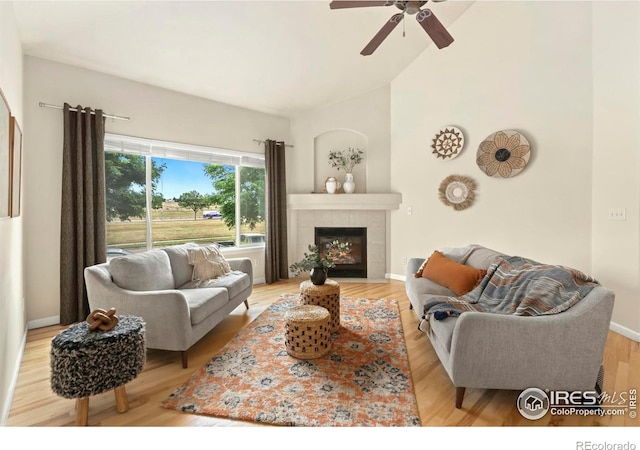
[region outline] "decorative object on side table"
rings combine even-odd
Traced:
[[[331,167],[344,170],[346,174],[345,181],[342,186],[345,193],[349,194],[355,192],[355,184],[352,172],[355,166],[363,161],[363,151],[357,148],[353,148],[349,147],[345,152],[341,151],[331,151],[329,154],[329,163]]]
[[[449,158],[453,159],[459,155],[464,145],[464,135],[459,129],[453,126],[448,126],[439,130],[434,139],[432,144],[433,152],[431,152],[437,156],[435,157],[444,159]]]
[[[327,278],[327,272],[329,268],[335,267],[335,261],[340,259],[349,254],[350,250],[350,243],[341,242],[336,240],[327,243],[322,253],[317,245],[308,245],[308,252],[305,252],[301,260],[291,265],[290,269],[295,276],[307,271],[310,271],[310,279],[313,284],[318,285],[323,285]]]
[[[97,309],[91,312],[87,317],[86,321],[89,325],[89,331],[94,331],[98,330],[103,331],[108,331],[115,327],[119,321],[119,317],[115,315],[116,309],[111,307],[108,311],[101,309]]]
[[[489,176],[506,178],[515,176],[523,170],[529,161],[530,155],[530,145],[526,137],[520,133],[514,130],[502,130],[494,133],[487,137],[480,145],[477,152],[476,161],[479,167]]]
[[[453,208],[456,210],[464,210],[472,205],[475,197],[475,190],[476,186],[474,180],[468,177],[457,175],[450,175],[441,182],[439,189],[439,198],[444,204]]]

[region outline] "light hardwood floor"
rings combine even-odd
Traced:
[[[611,417],[554,416],[547,414],[542,420],[530,421],[522,417],[515,406],[519,391],[467,389],[462,408],[457,410],[454,405],[455,390],[425,335],[417,330],[417,317],[410,308],[403,281],[390,280],[383,283],[363,283],[341,282],[341,296],[380,298],[394,298],[399,301],[402,320],[422,426],[638,426],[640,421],[627,415]],[[147,427],[204,426],[248,426],[253,424],[177,412],[160,407],[160,402],[204,364],[240,330],[253,320],[282,293],[297,293],[301,279],[293,279],[268,285],[257,285],[249,300],[250,310],[241,305],[226,319],[189,350],[189,369],[182,369],[179,353],[154,350],[148,350],[146,367],[139,376],[126,385],[130,410],[125,413],[117,413],[113,391],[91,397],[89,407],[89,426]],[[75,401],[59,397],[51,391],[49,383],[49,362],[50,342],[64,327],[53,326],[29,331],[15,391],[7,423],[8,427],[54,427],[73,426],[75,422]],[[640,387],[640,344],[610,331],[605,350],[605,368],[604,387],[607,392],[619,392]]]

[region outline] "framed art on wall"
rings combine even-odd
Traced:
[[[10,214],[10,121],[11,115],[8,103],[0,89],[0,218],[8,217]]]
[[[11,149],[10,153],[11,157],[10,169],[11,173],[11,185],[10,208],[11,217],[17,217],[20,215],[21,197],[21,184],[22,162],[22,132],[17,122],[16,118],[12,116],[11,119],[10,130],[11,134],[10,139],[11,143],[10,145]]]

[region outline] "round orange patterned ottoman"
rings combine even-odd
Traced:
[[[331,347],[331,332],[329,328],[329,324],[331,317],[329,312],[323,307],[312,305],[292,306],[285,314],[285,338],[286,350],[288,354],[296,358],[305,360],[318,358],[328,353]]]
[[[328,278],[323,285],[315,285],[310,281],[305,281],[300,284],[300,303],[303,305],[315,305],[323,307],[327,309],[331,315],[331,319],[330,328],[332,332],[338,331],[340,326],[340,287],[339,283]]]

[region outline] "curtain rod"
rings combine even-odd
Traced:
[[[131,119],[128,117],[114,115],[103,113],[103,117],[127,121]],[[44,107],[58,109],[62,110],[64,108],[61,106],[53,105],[41,102],[39,102],[39,107]],[[77,108],[69,108],[71,112],[72,111],[77,111]],[[91,114],[95,114],[94,110],[93,112],[92,110]],[[83,113],[86,111],[82,110],[81,112]]]
[[[263,144],[261,143],[267,142],[263,140],[253,139],[253,141],[259,144]],[[291,148],[295,147],[293,145],[285,144],[285,147],[289,147]]]

